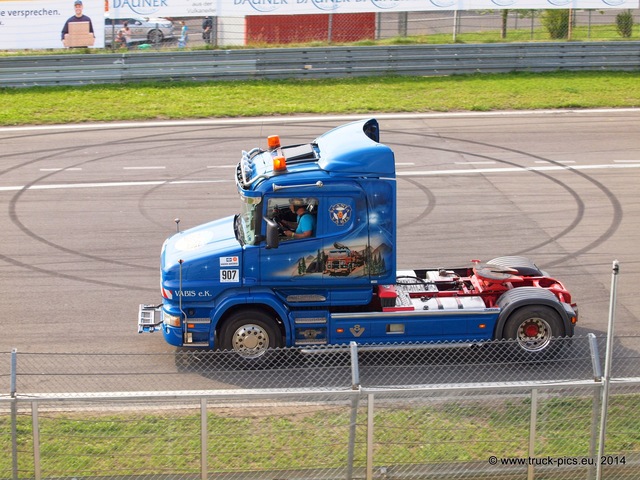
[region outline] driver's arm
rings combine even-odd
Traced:
[[[313,236],[313,232],[315,224],[314,218],[310,215],[303,215],[300,219],[297,230],[293,232],[289,235],[287,234],[290,238],[294,238],[298,239],[303,238],[307,238]],[[301,231],[297,232],[298,229]]]
[[[300,233],[296,233],[295,231],[287,231],[286,230],[285,235],[290,238],[295,239],[307,238],[312,236],[312,230],[308,230]]]

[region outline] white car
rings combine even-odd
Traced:
[[[105,18],[105,45],[111,45],[119,30],[124,27],[124,23],[126,20],[131,31],[131,43],[147,43],[156,44],[161,42],[166,39],[172,39],[174,36],[174,26],[173,21],[163,18],[130,17],[128,18],[119,18],[113,19],[109,18]]]

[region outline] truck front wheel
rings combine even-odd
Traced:
[[[222,350],[232,350],[245,360],[255,360],[263,356],[270,349],[282,347],[282,336],[274,319],[268,314],[255,310],[244,310],[232,314],[223,325],[220,335],[220,345]]]
[[[541,354],[542,352],[549,353],[553,345],[551,345],[553,337],[561,337],[565,334],[561,319],[557,312],[551,308],[543,305],[531,305],[520,308],[511,314],[504,327],[503,334],[503,339],[515,339],[520,350],[528,354]]]

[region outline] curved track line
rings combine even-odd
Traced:
[[[484,142],[461,139],[455,137],[394,131],[395,133],[423,138],[428,137],[493,148],[502,151],[509,152],[547,162],[579,176],[599,189],[611,203],[614,213],[609,227],[593,241],[576,251],[563,256],[546,264],[550,266],[557,265],[587,252],[600,245],[618,229],[623,216],[622,206],[614,194],[604,185],[590,176],[578,170],[572,169],[563,164],[541,156],[527,152]],[[565,236],[577,227],[584,216],[585,206],[579,194],[565,183],[560,181],[552,176],[540,171],[532,171],[527,171],[539,175],[563,188],[573,197],[578,209],[576,216],[572,222],[561,232],[551,237],[547,240],[513,253],[517,255],[521,255],[554,242]],[[523,168],[516,163],[489,156],[461,150],[422,146],[427,149],[472,156],[479,158],[488,159],[507,165]],[[417,147],[413,144],[393,143],[398,145]]]
[[[28,237],[49,247],[69,255],[114,265],[148,271],[157,271],[157,267],[124,262],[91,254],[83,253],[53,242],[37,234],[21,221],[17,212],[17,206],[23,194],[31,187],[40,183],[44,180],[57,174],[60,172],[51,172],[37,178],[23,186],[11,199],[8,205],[8,215],[14,225]],[[109,286],[146,291],[156,291],[156,289],[143,288],[135,285],[127,285],[91,279],[74,275],[66,274],[30,265],[0,253],[0,258],[8,263],[49,276],[105,286]],[[65,154],[93,147],[102,147],[111,145],[115,142],[105,142],[89,145],[57,149],[52,155],[50,150],[38,152],[48,154],[37,158],[0,172],[0,176],[14,170]],[[103,156],[94,158],[68,166],[68,168],[81,166],[111,158],[111,156]],[[147,136],[139,137],[149,143],[151,137]],[[184,145],[184,140],[176,140],[180,145]],[[141,146],[140,151],[147,149]],[[8,154],[0,157],[8,157]],[[127,139],[128,143],[132,139]],[[167,183],[172,181],[167,179]],[[156,136],[165,136],[159,134]]]
[[[547,264],[553,266],[570,259],[574,259],[583,254],[595,248],[603,243],[618,230],[624,215],[622,207],[616,195],[603,184],[591,176],[560,163],[541,156],[506,147],[500,147],[502,150],[518,154],[545,161],[562,168],[590,183],[600,190],[609,201],[613,209],[613,213],[609,227],[603,233],[590,243],[574,252]],[[483,142],[472,141],[465,141],[468,143],[486,146],[493,146]],[[558,184],[574,194],[575,192],[558,180]],[[552,180],[556,180],[551,176],[547,175],[542,172],[534,172]],[[582,205],[580,219],[584,216],[584,204],[580,198]],[[571,229],[565,229],[565,233],[562,236],[566,235]],[[544,242],[534,248],[550,243]],[[529,250],[524,250],[515,254],[519,254]],[[446,139],[449,137],[439,137]]]

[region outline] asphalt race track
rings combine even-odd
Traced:
[[[174,219],[179,218],[181,230],[237,211],[239,203],[232,174],[243,150],[266,145],[267,135],[279,134],[284,144],[309,141],[329,129],[357,117],[282,118],[18,128],[0,128],[0,199],[4,213],[0,218],[0,268],[2,280],[2,330],[0,352],[65,353],[165,353],[173,351],[159,333],[138,335],[136,322],[138,303],[159,303],[159,253],[163,240],[177,229]],[[380,116],[381,140],[396,151],[399,199],[398,268],[456,266],[504,255],[526,255],[568,286],[580,308],[578,335],[606,332],[610,302],[613,260],[620,261],[616,309],[616,334],[637,335],[640,317],[640,297],[634,290],[640,279],[640,110],[604,110],[598,111]]]

